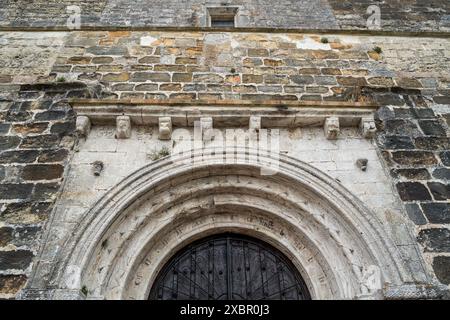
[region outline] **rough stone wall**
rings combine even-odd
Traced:
[[[450,24],[450,4],[448,1],[434,0],[427,1],[413,0],[396,0],[384,1],[362,0],[355,1],[329,0],[338,23],[344,29],[366,29],[366,19],[368,15],[364,14],[370,5],[377,5],[381,8],[382,26],[383,30],[410,31],[440,30],[444,31],[448,31]]]
[[[10,34],[2,39],[0,70],[0,223],[0,298],[11,298],[24,286],[32,269],[34,256],[38,253],[41,241],[41,231],[50,216],[52,206],[61,185],[68,156],[74,141],[70,136],[74,125],[74,115],[70,106],[64,102],[64,96],[69,92],[77,92],[85,90],[86,84],[65,84],[33,85],[42,76],[48,75],[57,53],[63,44],[61,34],[56,33],[51,35]]]
[[[0,298],[13,298],[25,284],[32,270],[34,257],[38,254],[42,241],[41,232],[49,218],[63,180],[70,151],[76,142],[73,132],[75,124],[74,114],[66,99],[68,96],[89,97],[90,92],[83,83],[73,84],[25,85],[4,87],[0,101]]]
[[[70,35],[49,76],[51,80],[63,78],[69,81],[100,81],[110,93],[109,98],[141,98],[228,99],[259,100],[264,99],[319,101],[352,101],[361,99],[361,94],[355,87],[423,89],[439,103],[447,103],[450,68],[450,54],[448,41],[444,39],[418,39],[412,43],[409,38],[325,36],[301,35],[275,35],[256,33],[233,33],[133,32],[115,32],[75,33]],[[380,54],[373,51],[378,46],[384,51]],[[321,43],[325,38],[330,43]]]
[[[48,1],[42,0],[31,1],[27,0],[1,0],[0,18],[0,26],[13,26],[18,28],[26,26],[40,27],[57,26],[65,26],[70,13],[66,10],[68,6],[76,5],[80,7],[84,23],[91,24],[98,20],[105,7],[107,0],[90,1],[68,0],[52,0]]]
[[[205,26],[206,6],[215,6],[224,4],[241,8],[239,24],[243,27],[287,28],[326,29],[344,29],[348,30],[367,29],[366,22],[368,17],[367,8],[371,5],[378,5],[381,10],[383,31],[449,31],[450,25],[450,5],[448,1],[442,0],[423,1],[415,0],[378,1],[364,0],[343,1],[339,0],[281,0],[277,1],[265,0],[230,0],[226,1],[212,0],[189,0],[185,1],[171,0],[141,0],[133,1],[132,5],[126,0],[77,1],[71,0],[30,1],[26,0],[0,0],[0,26],[21,27],[25,26],[44,27],[65,26],[70,13],[66,12],[66,6],[77,5],[82,9],[82,23],[86,26],[163,26],[182,27]]]
[[[409,217],[416,225],[417,239],[422,247],[426,261],[431,265],[438,279],[445,284],[450,284],[450,258],[449,254],[450,244],[450,233],[448,228],[450,221],[450,167],[449,110],[448,105],[445,116],[435,113],[432,108],[428,108],[420,96],[408,94],[399,94],[399,101],[396,106],[386,107],[381,108],[378,112],[380,131],[378,138],[379,147],[382,151],[401,199],[404,203]]]
[[[214,100],[219,99],[248,100],[347,101],[351,102],[373,99],[383,106],[378,112],[380,133],[377,140],[393,178],[393,182],[416,228],[419,243],[423,246],[425,258],[441,283],[449,284],[450,257],[449,238],[449,135],[448,124],[450,97],[450,45],[448,39],[290,34],[175,32],[97,32],[1,33],[0,76],[0,297],[11,298],[24,286],[33,266],[41,241],[41,230],[46,222],[63,179],[73,141],[73,113],[64,99],[71,97],[98,97],[112,99],[148,98],[165,99],[173,98]],[[383,53],[377,53],[373,50],[378,45]]]

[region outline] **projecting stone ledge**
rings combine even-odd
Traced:
[[[341,127],[358,127],[364,122],[363,135],[368,138],[372,137],[375,111],[377,106],[373,104],[355,103],[340,103],[320,102],[316,103],[294,102],[289,103],[274,101],[259,102],[239,101],[228,101],[218,100],[210,101],[194,100],[190,101],[170,100],[110,100],[72,100],[71,103],[78,116],[88,117],[93,124],[113,123],[120,118],[123,127],[117,138],[127,138],[125,127],[125,116],[130,120],[129,125],[143,125],[160,126],[160,139],[168,139],[172,126],[181,127],[193,127],[196,121],[207,118],[214,122],[214,127],[249,127],[253,129],[283,127],[317,127],[324,126],[326,135],[330,139],[337,139]]]

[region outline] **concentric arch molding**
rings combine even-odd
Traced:
[[[89,210],[73,235],[69,237],[54,267],[49,285],[55,289],[53,298],[74,298],[84,285],[89,289],[89,299],[146,299],[158,272],[174,253],[191,242],[216,233],[235,232],[249,235],[270,243],[291,259],[302,275],[314,299],[336,299],[379,298],[402,295],[400,289],[414,278],[386,230],[369,209],[337,181],[310,165],[285,155],[279,155],[277,173],[269,176],[260,176],[261,169],[269,167],[274,160],[269,152],[234,149],[203,157],[205,150],[197,150],[161,159],[136,171],[114,187]],[[379,269],[382,287],[377,291],[367,286],[366,270]],[[235,156],[232,161],[227,161],[226,152],[233,152]],[[198,161],[192,162],[194,156]]]

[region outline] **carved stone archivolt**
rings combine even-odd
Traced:
[[[204,155],[203,151],[193,151],[157,161],[135,172],[113,188],[85,213],[85,218],[77,227],[75,234],[68,239],[62,253],[55,262],[50,281],[56,290],[58,298],[71,298],[84,287],[88,289],[88,299],[146,299],[159,271],[177,251],[193,241],[218,233],[231,232],[252,236],[271,244],[289,258],[304,278],[313,299],[383,298],[386,293],[385,288],[400,288],[403,284],[413,281],[413,276],[392,241],[389,234],[371,211],[340,184],[314,167],[284,155],[280,155],[278,169],[271,176],[262,176],[260,171],[273,162],[270,153],[260,152],[257,157],[253,150],[233,150],[234,158],[228,158],[222,153]]]

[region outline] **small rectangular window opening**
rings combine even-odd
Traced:
[[[210,21],[210,26],[218,28],[223,27],[227,27],[231,28],[236,26],[235,22],[236,20],[236,16],[238,9],[239,8],[233,7],[216,7],[212,8],[208,8],[208,10]]]
[[[211,17],[211,27],[233,27],[235,26],[234,17],[227,17],[229,18],[221,17]]]

